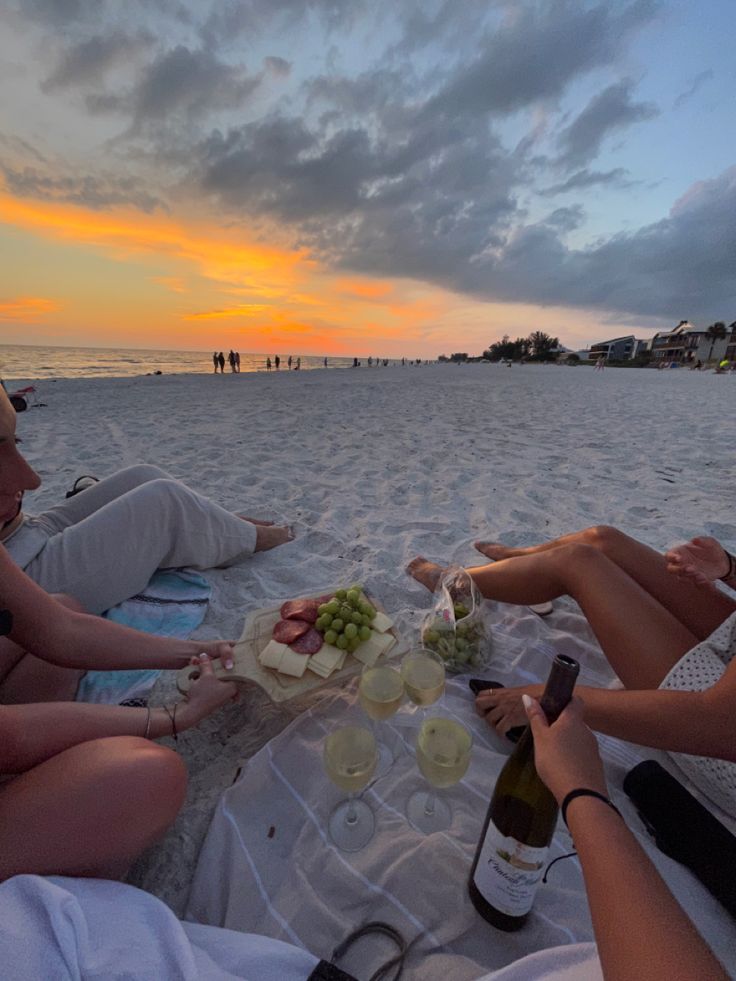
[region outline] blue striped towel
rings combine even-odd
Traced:
[[[104,616],[108,619],[143,632],[168,637],[187,638],[202,623],[211,591],[208,581],[196,572],[181,570],[158,571],[142,592],[107,611]],[[77,695],[77,701],[110,704],[116,704],[133,699],[145,699],[161,673],[160,669],[137,669],[121,671],[90,671],[82,678]]]

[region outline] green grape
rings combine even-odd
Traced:
[[[336,599],[332,599],[327,605],[327,612],[334,616],[338,613],[340,608],[340,602]]]
[[[317,618],[315,624],[315,628],[319,631],[325,630],[328,625],[324,622],[324,618],[321,616]]]
[[[344,634],[340,634],[337,638],[336,642],[336,646],[341,650],[347,650],[349,645],[349,640]]]
[[[348,640],[347,650],[351,653],[355,652],[361,643],[360,638],[356,636]]]
[[[365,625],[370,625],[371,621],[371,620],[370,616],[364,613],[361,616],[362,623]]]
[[[350,615],[350,620],[353,624],[357,625],[361,625],[363,621],[362,616],[359,612],[355,611]]]
[[[336,618],[332,620],[331,627],[338,635],[343,631],[344,627],[344,620],[340,618]]]
[[[370,608],[366,610],[366,614],[371,622],[376,616],[376,609],[372,605],[368,604],[366,605]]]
[[[328,603],[322,603],[318,608],[318,612],[321,616],[322,615],[329,611],[328,610]]]
[[[349,639],[355,638],[358,634],[358,628],[355,623],[349,623],[345,625],[344,632],[345,636]]]
[[[435,644],[439,641],[440,637],[439,633],[436,630],[431,629],[424,631],[423,639],[425,643]]]
[[[345,589],[341,588],[335,591],[335,598],[338,600],[343,600],[346,598],[347,592]]]
[[[458,652],[463,652],[467,650],[468,646],[467,640],[459,636],[456,639],[456,648]]]
[[[358,591],[359,593],[363,593],[364,587],[362,583],[356,582],[351,585],[350,589]]]
[[[364,624],[359,629],[358,633],[361,641],[365,641],[369,640],[372,634],[372,631],[370,627]]]
[[[454,603],[454,612],[456,619],[461,619],[469,614],[469,610],[464,604],[460,603]]]
[[[324,613],[320,618],[324,623],[325,627],[329,627],[332,622],[333,618],[332,614],[328,613]]]
[[[335,646],[338,636],[334,629],[328,629],[324,635],[324,639],[325,643]]]
[[[354,588],[347,591],[347,600],[352,606],[357,607],[357,605],[360,601],[360,591]]]

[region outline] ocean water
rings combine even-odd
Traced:
[[[45,379],[52,378],[137,376],[159,371],[165,374],[184,373],[207,373],[213,371],[212,352],[89,348],[0,345],[0,377],[7,379]],[[241,372],[266,371],[266,354],[241,353]],[[324,369],[324,357],[301,355],[301,370]],[[353,358],[328,357],[328,369],[352,367]],[[281,355],[281,370],[288,370],[288,353]],[[225,373],[230,372],[226,351]]]

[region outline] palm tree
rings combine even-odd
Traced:
[[[709,354],[706,362],[710,361],[716,341],[726,337],[726,327],[724,322],[715,322],[706,329],[705,335],[711,342]]]

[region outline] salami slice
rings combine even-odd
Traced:
[[[310,655],[317,653],[321,648],[323,644],[323,639],[320,633],[314,628],[310,628],[305,634],[289,645],[292,650],[299,654]]]
[[[315,622],[318,616],[318,603],[314,600],[307,599],[288,601],[282,605],[280,612],[282,619],[289,620],[293,619],[306,621],[311,624]]]
[[[278,642],[284,644],[290,644],[308,632],[311,628],[311,623],[302,620],[290,619],[289,620],[281,619],[275,626],[273,630],[273,639]]]

